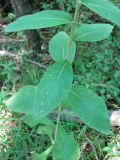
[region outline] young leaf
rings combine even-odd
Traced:
[[[72,135],[68,135],[62,127],[59,127],[57,138],[54,146],[53,147],[53,159],[56,160],[79,160],[80,156],[80,151],[78,143],[77,143]]]
[[[94,129],[95,129],[100,132],[105,134],[109,134],[110,130],[109,118],[107,108],[105,104],[103,99],[97,95],[91,90],[87,88],[81,86],[75,85],[72,88],[71,93],[70,91],[69,99],[71,106],[73,112],[83,121],[89,126]]]
[[[77,26],[74,33],[74,40],[77,41],[84,41],[91,42],[98,41],[102,40],[106,38],[111,34],[113,28],[114,27],[108,24],[84,24],[80,26]]]
[[[34,115],[37,119],[37,117],[41,117],[41,118],[45,116],[49,113],[53,111],[62,101],[68,94],[71,88],[73,79],[73,75],[72,66],[69,62],[61,61],[62,62],[57,62],[48,68],[43,77],[38,87],[35,98],[34,102]]]
[[[81,0],[82,4],[83,4],[90,9],[99,15],[114,23],[115,23],[115,24],[120,26],[120,11],[118,7],[117,7],[112,3],[108,0]]]
[[[66,60],[66,58],[68,51],[68,47],[70,38],[68,34],[67,36],[67,33],[63,32],[61,32],[59,33],[52,38],[49,44],[49,51],[53,59],[53,60],[58,61],[62,60]],[[72,42],[71,53],[69,58],[69,62],[72,62],[74,59],[75,54],[76,50],[76,46],[75,42]]]
[[[32,155],[32,159],[35,160],[47,160],[49,154],[50,154],[52,147],[53,146],[50,147],[45,151],[40,154],[36,153],[33,153]]]
[[[51,139],[49,140],[53,141],[53,128],[49,126],[40,126],[39,128],[38,126],[37,133],[39,134],[46,135]]]
[[[52,127],[53,129],[54,127],[54,123],[46,117],[45,117],[41,119],[42,118],[34,119],[33,115],[25,115],[22,119],[24,123],[31,127],[31,128],[36,126],[36,125],[40,124]]]
[[[72,17],[67,13],[63,11],[55,10],[44,10],[46,11],[42,11],[31,15],[24,16],[19,18],[15,21],[9,24],[5,30],[5,32],[15,32],[23,30],[35,29],[46,28],[60,25],[65,24],[71,23],[72,19]]]
[[[38,87],[32,86],[25,86],[23,87],[15,94],[7,100],[5,102],[6,106],[11,110],[17,112],[28,114],[32,114],[33,113],[33,109],[34,97],[36,92],[36,88]]]

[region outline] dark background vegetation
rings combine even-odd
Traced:
[[[32,130],[20,121],[20,115],[14,113],[10,113],[3,104],[3,100],[17,91],[21,86],[30,84],[31,85],[37,85],[45,69],[52,61],[48,52],[48,45],[49,41],[55,34],[61,30],[66,30],[69,34],[69,28],[64,26],[57,28],[27,31],[17,33],[5,34],[3,31],[7,24],[14,20],[18,17],[47,9],[55,9],[64,10],[73,14],[75,6],[75,0],[55,0],[53,1],[49,0],[43,1],[45,0],[1,0],[0,3],[0,91],[0,131],[0,160],[25,160],[30,159],[32,150],[43,151],[48,146],[49,142],[46,141],[46,138],[36,134],[34,127]],[[109,110],[119,110],[120,104],[120,28],[115,27],[111,36],[104,41],[92,43],[88,43],[78,42],[77,53],[73,66],[74,68],[74,81],[89,87],[104,98]],[[75,132],[76,139],[79,141],[81,148],[81,159],[86,160],[93,160],[97,159],[101,160],[105,157],[110,160],[110,159],[114,158],[114,160],[120,158],[120,132],[119,128],[112,128],[111,136],[107,138],[100,134],[99,134],[87,127],[83,130],[84,134],[77,135],[76,132],[83,126],[75,126],[71,129]],[[83,23],[95,23],[102,22],[109,23],[109,22],[90,11],[83,6],[82,7],[79,14],[79,21]],[[120,0],[114,1],[113,2],[120,6]],[[69,124],[65,124],[66,128],[70,129],[71,127]]]

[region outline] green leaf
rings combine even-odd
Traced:
[[[32,159],[35,160],[47,160],[49,154],[50,154],[52,147],[53,146],[50,147],[45,151],[40,154],[36,153],[33,153],[32,155]]]
[[[119,8],[114,5],[114,4],[107,0],[81,0],[82,4],[83,4],[90,9],[99,15],[116,24],[120,26],[120,12]]]
[[[5,102],[6,106],[11,110],[19,113],[19,112],[27,114],[32,114],[33,112],[34,97],[36,92],[37,87],[31,86],[25,86],[23,87],[15,94],[7,100]]]
[[[50,126],[40,126],[39,128],[38,126],[37,132],[38,134],[47,135],[51,140],[52,142],[53,140],[53,128]]]
[[[45,116],[49,113],[53,111],[56,107],[58,107],[63,100],[68,94],[69,93],[72,86],[73,76],[72,65],[68,62],[60,61],[62,62],[57,62],[48,68],[43,77],[38,87],[35,98],[34,109],[34,115],[37,119],[37,117],[41,117],[41,118]]]
[[[42,124],[53,128],[54,127],[54,123],[46,117],[42,118],[34,119],[33,115],[25,115],[22,119],[24,123],[31,127],[31,128],[34,127],[39,124]]]
[[[84,24],[78,27],[76,27],[74,34],[74,40],[77,41],[84,41],[91,42],[98,41],[102,40],[106,38],[111,34],[113,28],[114,27],[108,24]]]
[[[24,16],[19,18],[15,21],[9,24],[5,30],[5,32],[15,32],[23,30],[35,29],[46,28],[60,25],[65,24],[71,23],[72,19],[72,17],[67,13],[63,11],[55,10],[44,10],[46,11],[42,11],[31,15]]]
[[[64,32],[60,32],[52,38],[49,44],[49,51],[53,59],[53,60],[58,61],[62,60],[66,60],[66,58],[68,51],[68,47],[70,38],[68,34]],[[72,44],[70,56],[69,60],[71,63],[74,59],[75,54],[76,50],[76,46],[75,42],[72,42]]]
[[[70,95],[69,96],[68,95],[71,106],[73,112],[83,121],[89,126],[94,129],[95,129],[100,132],[105,134],[109,134],[110,133],[110,129],[109,118],[107,108],[103,99],[97,95],[91,90],[87,88],[78,85],[74,85],[72,88]]]
[[[60,127],[58,131],[58,133],[56,141],[52,151],[53,151],[53,159],[56,160],[79,160],[80,156],[80,151],[78,143],[76,142],[73,136],[74,135],[68,135],[62,127]]]

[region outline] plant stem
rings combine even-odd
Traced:
[[[71,50],[72,44],[73,35],[74,31],[76,25],[77,19],[79,8],[81,1],[80,0],[76,0],[76,6],[75,10],[74,19],[71,25],[71,27],[70,38],[68,48],[68,52],[66,58],[66,60],[69,60]]]
[[[56,126],[55,131],[54,144],[55,144],[57,137],[58,133],[58,129],[60,120],[61,110],[61,104],[59,107],[58,113],[57,122]]]
[[[77,19],[79,8],[80,3],[81,1],[80,0],[76,0],[76,5],[74,17],[73,23],[71,25],[70,40],[69,39],[68,52],[66,58],[66,60],[68,60],[70,55],[71,48],[72,44],[72,40],[74,31],[76,25]],[[55,130],[54,144],[55,144],[57,137],[58,133],[58,129],[60,120],[61,110],[61,106],[59,106],[58,114],[56,127]]]

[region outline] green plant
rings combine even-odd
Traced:
[[[14,15],[16,14],[10,13],[8,15],[9,20],[12,21],[14,20],[16,16]]]
[[[42,132],[44,134],[48,135],[51,141],[51,146],[47,150],[40,154],[36,153],[33,153],[33,159],[37,160],[38,159],[46,160],[49,154],[52,152],[52,156],[54,160],[64,160],[68,159],[73,160],[78,160],[80,156],[79,146],[75,139],[73,135],[68,135],[65,130],[60,124],[60,115],[62,110],[66,107],[70,106],[72,111],[75,114],[90,127],[100,132],[108,135],[110,132],[109,118],[106,106],[104,100],[91,90],[86,87],[74,84],[73,83],[73,76],[72,63],[74,59],[76,51],[76,41],[82,41],[93,42],[102,40],[108,37],[112,31],[113,26],[109,24],[79,24],[77,20],[80,5],[84,5],[99,15],[116,24],[120,26],[120,18],[119,20],[120,13],[119,9],[107,0],[103,0],[99,1],[95,0],[77,0],[76,5],[74,18],[73,20],[70,14],[62,11],[54,10],[48,10],[37,13],[32,15],[28,15],[20,18],[14,22],[8,25],[5,31],[8,32],[15,32],[23,30],[34,29],[38,29],[56,26],[66,24],[71,26],[70,36],[63,31],[54,36],[51,40],[49,44],[49,51],[52,58],[56,62],[48,68],[40,82],[38,86],[26,86],[21,88],[18,92],[5,102],[8,108],[15,112],[27,114],[23,117],[23,121],[31,127],[35,126],[39,123],[43,125],[38,129],[38,133]],[[58,107],[59,105],[57,123],[56,125],[46,117],[48,114]],[[54,136],[52,135],[54,130]]]
[[[16,78],[14,74],[15,70],[16,70],[17,66],[15,66],[15,64],[11,61],[7,61],[6,63],[6,60],[2,59],[1,58],[0,67],[0,77],[2,89],[1,90],[1,94],[2,96],[2,91],[4,94],[4,91],[10,90],[7,88],[14,88],[17,81],[18,81],[18,77]],[[1,99],[1,96],[0,97]]]

